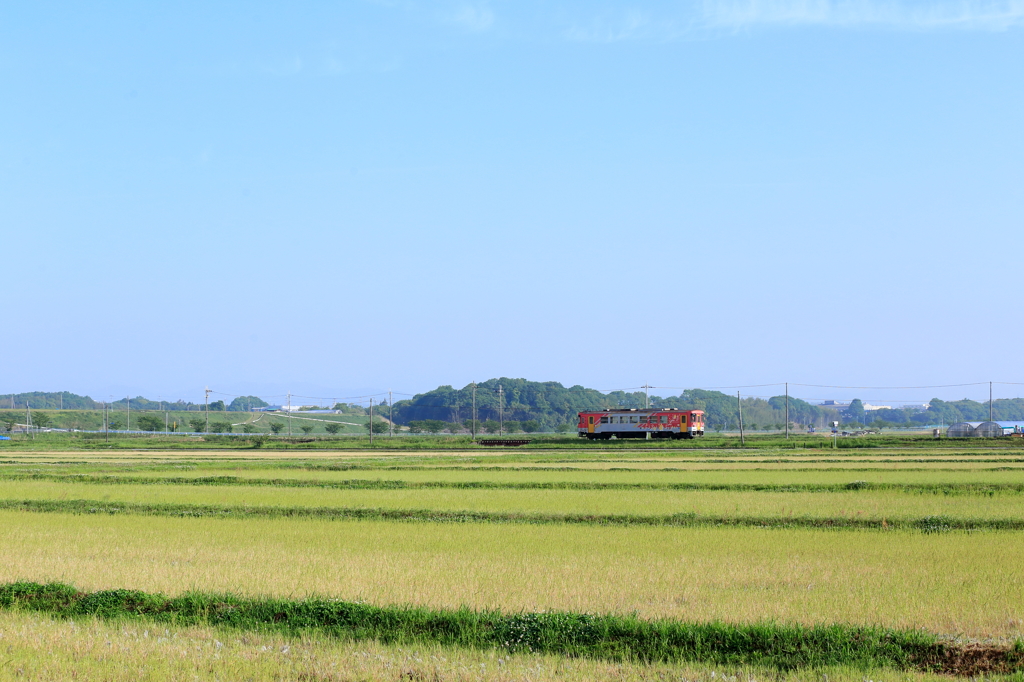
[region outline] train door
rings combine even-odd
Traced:
[[[595,433],[595,418],[593,415],[589,415],[587,419],[587,427],[588,433]]]

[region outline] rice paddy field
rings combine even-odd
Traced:
[[[1024,680],[1024,458],[1012,450],[925,448],[830,452],[820,450],[643,452],[345,452],[0,450],[0,679],[101,679],[508,680],[528,679],[845,680],[976,678]],[[276,603],[269,615],[232,620],[234,599]],[[312,602],[325,614],[341,609],[378,609],[371,615],[295,620]],[[857,654],[873,637],[887,643],[883,653]],[[180,599],[210,605],[181,616]],[[519,644],[493,634],[520,627]]]

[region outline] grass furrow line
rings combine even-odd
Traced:
[[[186,593],[178,597],[121,589],[87,593],[65,584],[20,582],[0,585],[0,608],[40,612],[62,617],[96,617],[106,619],[143,619],[179,625],[208,625],[291,635],[317,634],[346,639],[372,639],[386,643],[437,644],[475,648],[489,648],[611,660],[659,663],[694,662],[733,665],[757,665],[782,670],[830,666],[849,666],[864,670],[881,668],[929,671],[960,675],[1007,674],[1024,667],[1024,646],[962,645],[943,641],[928,632],[842,625],[818,625],[693,623],[671,620],[646,620],[631,616],[586,614],[569,612],[507,613],[466,608],[449,610],[409,606],[383,607],[323,598],[293,599],[251,599],[229,594]]]
[[[1024,493],[1024,483],[928,483],[910,484],[858,481],[833,484],[821,483],[759,484],[754,483],[654,482],[619,483],[559,481],[529,481],[525,482],[503,481],[409,481],[385,479],[353,479],[334,481],[302,479],[256,478],[229,476],[166,477],[75,474],[12,473],[0,475],[0,481],[24,480],[95,484],[235,486],[377,490],[422,489],[497,489],[520,490],[652,490],[816,493],[867,491],[954,495],[990,495],[998,493]]]
[[[370,520],[448,523],[549,524],[612,526],[667,526],[680,527],[721,526],[775,528],[802,528],[848,530],[913,530],[928,533],[956,531],[1024,531],[1024,519],[1004,518],[959,518],[944,516],[887,519],[883,518],[790,516],[737,516],[703,515],[690,512],[666,515],[592,514],[558,514],[352,507],[316,507],[242,506],[116,502],[79,500],[0,500],[0,509],[45,513],[136,515],[205,518],[312,518],[324,520]]]

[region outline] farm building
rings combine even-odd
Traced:
[[[1007,435],[1024,433],[1024,421],[989,421],[987,422],[962,422],[951,425],[947,430],[947,437],[999,437]]]

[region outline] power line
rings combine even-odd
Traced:
[[[988,385],[990,382],[972,382],[974,383],[922,386],[851,386],[821,385],[790,383],[794,386],[825,388],[850,389],[863,390],[911,390],[920,389],[943,388]],[[991,382],[992,383],[1003,383],[1001,382]]]

